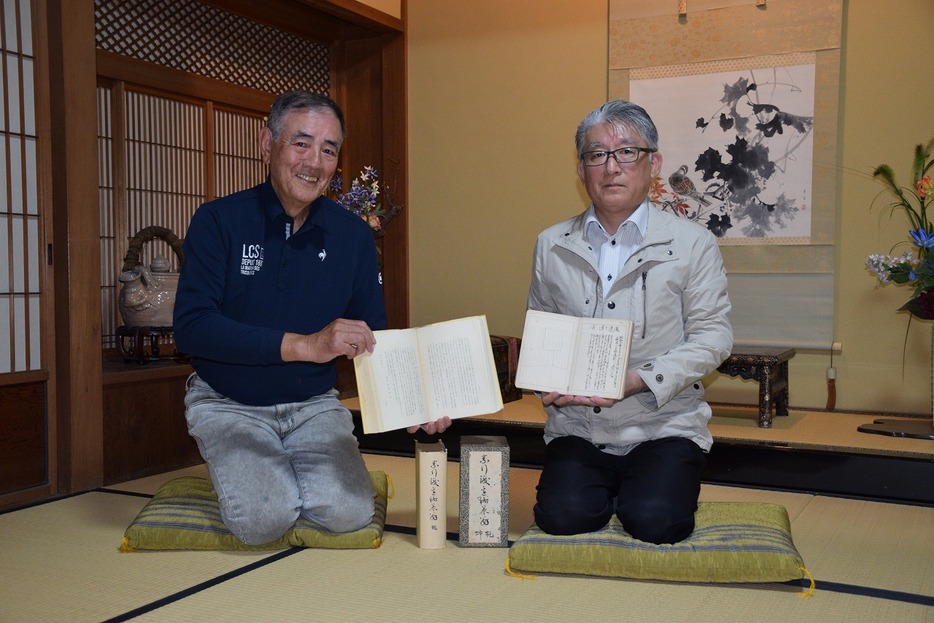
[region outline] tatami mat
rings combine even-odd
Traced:
[[[277,553],[157,552],[122,554],[117,551],[123,531],[147,499],[128,492],[151,493],[166,480],[182,473],[205,475],[203,465],[6,514],[0,516],[4,545],[0,552],[0,621],[100,621],[133,613],[141,621],[416,621],[601,621],[608,620],[684,622],[710,621],[934,622],[934,509],[790,493],[704,485],[702,500],[757,500],[781,503],[788,509],[795,541],[818,586],[812,599],[800,599],[800,585],[694,585],[543,575],[527,581],[505,574],[506,548],[461,548],[454,539],[442,550],[420,550],[415,541],[414,461],[408,458],[366,455],[368,467],[388,472],[393,482],[384,543],[378,550],[287,550]],[[515,538],[530,525],[537,470],[513,469],[510,473],[510,537]],[[448,463],[448,531],[457,533],[459,464]]]
[[[0,516],[0,532],[4,544],[0,548],[0,620],[29,622],[100,621],[186,589],[195,584],[238,568],[270,554],[244,554],[213,552],[170,552],[155,554],[121,554],[118,550],[123,532],[146,502],[147,498],[98,492],[92,492]]]
[[[931,608],[871,598],[824,592],[804,601],[789,587],[683,585],[573,577],[540,576],[526,581],[503,574],[504,550],[448,548],[434,551],[419,550],[410,536],[389,533],[381,549],[369,554],[326,551],[305,551],[145,615],[139,621],[183,622],[197,620],[224,621],[260,621],[269,620],[290,621],[375,621],[402,622],[420,621],[469,622],[603,622],[610,620],[679,623],[695,623],[699,621],[783,623],[790,621],[867,623],[928,621]]]
[[[934,597],[934,508],[898,505],[816,496],[791,523],[794,540],[812,574],[820,580]],[[934,607],[928,614],[934,617]]]

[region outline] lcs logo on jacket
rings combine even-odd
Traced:
[[[264,252],[262,246],[256,244],[252,245],[244,244],[242,248],[241,264],[240,271],[241,275],[253,275],[262,269]]]

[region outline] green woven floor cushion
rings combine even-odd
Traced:
[[[236,538],[221,521],[217,497],[209,480],[198,477],[180,477],[165,483],[140,512],[125,532],[121,551],[150,550],[264,550],[283,549],[292,546],[317,548],[350,549],[376,548],[380,546],[386,517],[388,478],[383,471],[372,471],[370,475],[376,492],[374,515],[369,525],[357,531],[348,533],[332,533],[309,521],[301,519],[281,538],[273,542],[258,546],[248,545]]]
[[[605,528],[595,532],[568,536],[548,535],[532,525],[510,548],[508,566],[513,571],[555,573],[688,582],[779,582],[801,579],[807,575],[803,561],[793,543],[786,508],[775,504],[739,502],[701,502],[695,516],[695,531],[685,540],[676,544],[655,545],[634,539],[625,532],[615,516]]]

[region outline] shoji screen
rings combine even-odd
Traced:
[[[198,103],[130,90],[102,87],[98,89],[102,274],[102,308],[104,348],[115,346],[116,329],[121,323],[115,303],[120,290],[117,276],[122,268],[129,241],[143,229],[155,225],[168,229],[183,239],[190,219],[199,205],[207,199],[250,187],[262,181],[266,170],[259,157],[257,136],[263,121],[259,116],[217,109],[209,103]],[[157,254],[167,258],[173,271],[179,270],[178,259],[170,246],[159,238],[144,244],[141,263],[148,266]]]
[[[31,8],[29,0],[5,0],[0,17],[0,85],[2,89],[0,117],[0,247],[0,373],[29,371],[40,369],[40,270],[42,239],[37,192],[37,143],[34,92],[34,63],[31,30]]]

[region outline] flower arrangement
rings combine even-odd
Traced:
[[[934,163],[934,137],[926,145],[920,144],[916,146],[912,169],[912,187],[902,187],[896,181],[892,168],[885,164],[878,166],[873,173],[874,177],[882,181],[894,198],[888,207],[891,212],[902,210],[908,220],[911,243],[918,251],[909,250],[900,255],[873,254],[866,259],[867,269],[878,278],[880,284],[892,283],[911,286],[914,292],[908,302],[899,309],[923,319],[934,319],[934,224],[927,214],[934,201],[934,183],[930,174]]]
[[[384,226],[383,219],[385,212],[379,199],[380,191],[380,183],[378,177],[378,173],[374,167],[366,165],[357,178],[352,181],[350,189],[346,192],[342,192],[343,184],[342,172],[338,171],[333,178],[329,188],[336,202],[348,210],[361,217],[371,228],[376,236],[381,235]]]

